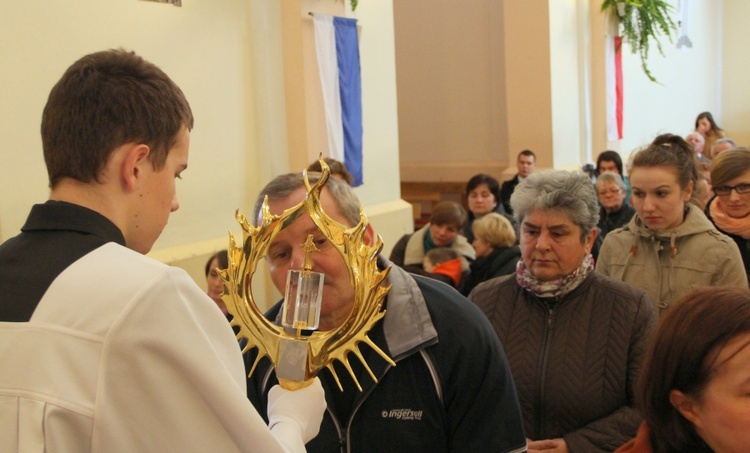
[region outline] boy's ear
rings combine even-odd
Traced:
[[[126,144],[124,152],[125,154],[120,170],[123,183],[127,190],[131,191],[135,188],[139,178],[142,174],[145,165],[152,165],[148,157],[150,153],[150,148],[144,144]]]

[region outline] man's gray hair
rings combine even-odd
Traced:
[[[714,150],[717,145],[725,144],[729,143],[731,147],[730,149],[734,148],[738,148],[736,142],[732,139],[728,137],[724,137],[724,138],[717,139],[712,145],[710,150],[710,154],[712,158],[716,157]]]
[[[289,173],[276,177],[263,188],[256,199],[253,210],[253,218],[257,227],[262,204],[267,195],[269,202],[285,199],[298,189],[305,187],[303,174],[299,173]],[[346,182],[335,177],[329,177],[325,186],[330,192],[337,204],[339,213],[345,217],[351,227],[360,222],[360,202],[353,190]],[[320,179],[321,174],[316,172],[307,172],[308,178],[311,186]],[[328,212],[330,217],[333,213]]]
[[[604,172],[600,174],[597,178],[596,184],[598,188],[600,182],[603,183],[615,183],[621,190],[626,191],[627,187],[624,182],[622,178],[619,174],[613,172]]]
[[[533,209],[564,212],[569,215],[573,223],[581,228],[581,242],[585,240],[586,234],[597,225],[599,218],[599,207],[597,195],[594,186],[588,176],[582,173],[557,170],[549,170],[533,173],[516,186],[510,201],[515,216],[520,226],[526,214]]]

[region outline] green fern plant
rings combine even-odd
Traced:
[[[647,60],[650,48],[654,44],[661,55],[664,55],[660,41],[660,35],[665,35],[671,43],[673,38],[672,32],[676,32],[677,27],[671,17],[674,8],[666,0],[604,0],[601,8],[602,12],[610,11],[619,18],[620,33],[630,45],[633,53],[638,53],[643,71],[652,82],[658,82],[647,66]]]

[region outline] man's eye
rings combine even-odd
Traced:
[[[269,257],[270,261],[276,263],[284,260],[288,258],[289,254],[287,251],[277,251],[269,253],[268,257]]]

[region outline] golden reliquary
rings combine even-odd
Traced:
[[[367,225],[367,219],[360,207],[360,222],[350,229],[330,218],[322,209],[320,195],[330,176],[330,169],[321,159],[322,175],[311,187],[307,174],[303,172],[307,194],[302,202],[278,215],[270,215],[267,196],[258,217],[258,226],[251,225],[243,214],[236,213],[236,218],[243,230],[242,243],[237,245],[234,235],[230,232],[228,268],[219,272],[224,282],[223,300],[233,317],[231,324],[239,329],[237,339],[248,339],[242,354],[253,348],[258,348],[258,353],[249,374],[251,376],[261,358],[268,357],[275,369],[281,386],[288,389],[303,388],[322,368],[329,368],[341,390],[341,384],[333,366],[334,361],[342,362],[361,392],[361,387],[352,370],[349,360],[350,353],[359,359],[374,381],[378,381],[365,361],[359,349],[361,343],[365,343],[392,365],[396,364],[368,336],[368,332],[386,314],[381,305],[391,286],[384,283],[390,269],[378,270],[376,260],[382,249],[382,239],[378,236],[374,245],[368,246],[362,241]],[[302,269],[288,271],[287,288],[282,313],[283,325],[279,326],[265,318],[254,301],[252,290],[252,280],[260,261],[277,235],[303,214],[309,214],[315,224],[342,256],[348,269],[355,296],[353,309],[347,320],[338,328],[328,331],[309,331],[316,328],[320,309],[324,275],[314,270],[311,257],[316,250],[311,237],[301,245],[305,253],[305,261]]]

